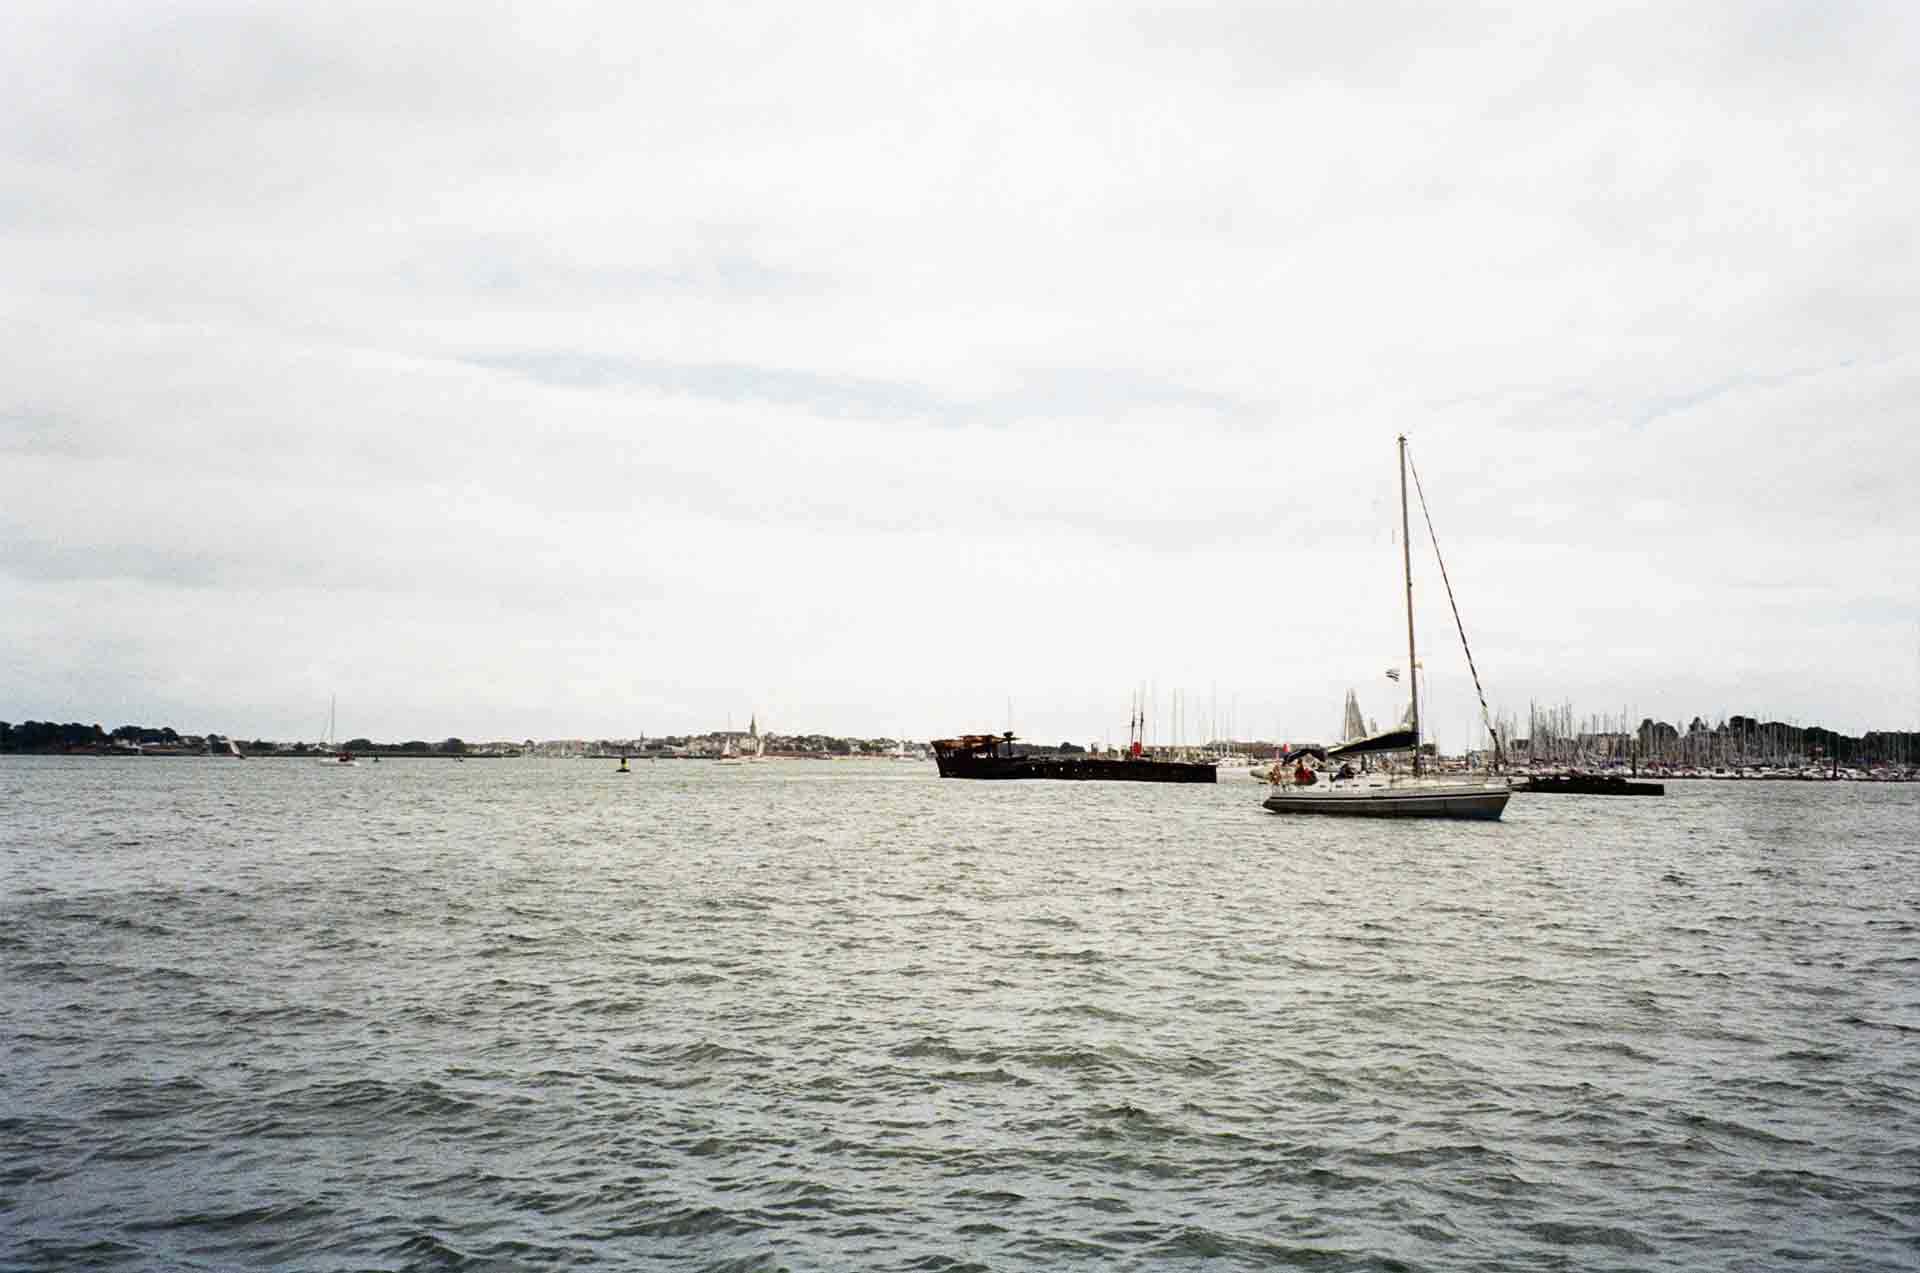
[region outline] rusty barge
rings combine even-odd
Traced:
[[[1664,784],[1630,779],[1624,776],[1577,773],[1532,775],[1516,782],[1513,787],[1515,792],[1624,796],[1659,796],[1664,794]]]
[[[1033,779],[1183,783],[1217,783],[1216,767],[1210,763],[1151,759],[1143,753],[1116,758],[1076,755],[1031,755],[1016,750],[1013,733],[970,735],[932,741],[931,745],[941,778],[990,779]]]

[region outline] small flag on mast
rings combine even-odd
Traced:
[[[1396,667],[1391,667],[1386,670],[1386,675],[1389,679],[1397,682],[1400,678],[1400,670]]]

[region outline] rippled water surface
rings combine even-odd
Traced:
[[[928,766],[879,762],[642,765],[623,778],[606,762],[391,762],[342,770],[311,761],[0,759],[0,1268],[149,1268],[1223,1269],[1860,1269],[1920,1267],[1920,787],[1675,783],[1664,800],[1517,795],[1501,824],[1356,823],[1265,815],[1256,785],[1237,777],[1214,787],[940,782]]]

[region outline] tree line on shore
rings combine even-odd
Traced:
[[[107,754],[139,750],[164,753],[227,752],[228,735],[184,733],[173,728],[128,724],[109,731],[99,724],[31,720],[16,725],[0,720],[0,753],[35,754]],[[564,740],[545,743],[469,743],[455,736],[438,741],[381,742],[360,736],[336,744],[336,748],[359,754],[408,756],[645,754],[679,752],[706,747],[716,749],[723,740],[745,749],[751,736],[737,731],[714,734],[596,741]],[[778,736],[764,735],[769,752],[833,755],[891,755],[897,745],[894,739],[861,740],[814,735]],[[244,755],[317,755],[328,751],[323,744],[232,738]]]
[[[185,735],[171,727],[155,727],[128,724],[107,732],[99,723],[29,721],[17,725],[0,720],[0,753],[56,754],[152,748],[168,749],[226,748],[229,738],[221,734]],[[465,755],[468,744],[455,736],[433,743],[418,739],[396,744],[378,744],[366,738],[351,739],[339,746],[353,752],[385,752],[415,755]],[[240,749],[250,755],[313,754],[325,749],[305,743],[283,744],[263,739],[235,740]]]

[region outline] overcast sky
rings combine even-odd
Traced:
[[[745,726],[926,738],[1012,722],[1042,739],[1124,737],[1130,695],[1151,683],[1167,736],[1173,689],[1185,690],[1188,739],[1214,714],[1243,734],[1330,735],[1349,686],[1385,721],[1404,659],[1393,437],[1408,434],[1489,697],[1524,720],[1530,699],[1668,718],[1745,711],[1844,728],[1920,726],[1920,76],[1920,8],[1908,2],[1490,6],[1402,4],[629,5],[12,4],[0,28],[0,715],[316,738],[336,693],[343,737],[606,737]],[[1417,618],[1440,741],[1465,741],[1474,701],[1424,531],[1415,535]]]

